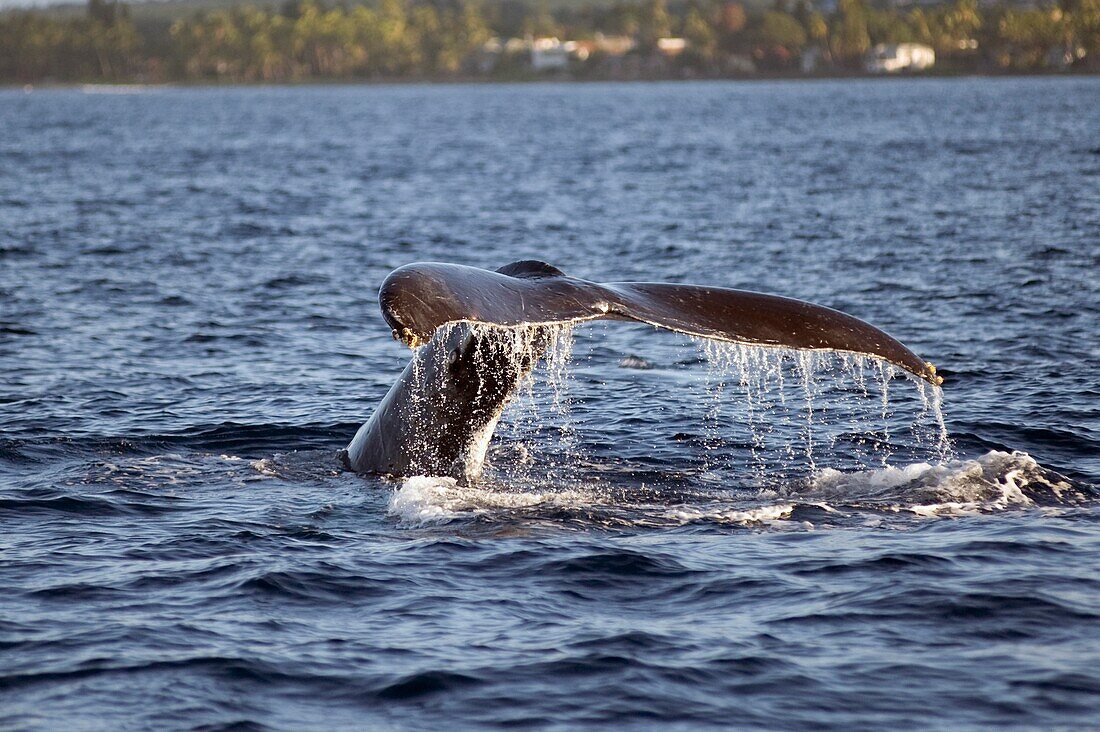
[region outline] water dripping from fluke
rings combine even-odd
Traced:
[[[533,337],[529,332],[524,345],[512,351],[510,358],[517,364],[532,356],[526,344],[537,342],[539,353],[535,355],[533,368],[525,375],[509,402],[505,404],[495,448],[489,454],[487,473],[493,480],[515,485],[546,486],[567,482],[569,466],[584,460],[572,414],[573,403],[569,391],[572,377],[570,366],[574,344],[572,323],[525,328],[536,332]],[[503,327],[481,325],[478,329],[499,329]],[[546,448],[550,447],[556,451],[553,455]]]
[[[500,326],[477,325],[472,332],[525,374],[505,408],[483,477],[475,485],[440,477],[412,476],[396,485],[387,512],[403,527],[427,527],[470,521],[489,530],[532,530],[540,526],[574,529],[654,528],[690,525],[719,525],[757,529],[805,530],[854,522],[957,516],[1049,506],[1070,506],[1090,495],[1024,454],[993,452],[969,461],[956,459],[943,417],[942,391],[915,378],[913,390],[896,378],[905,372],[867,357],[843,353],[791,351],[693,338],[702,359],[681,361],[684,370],[704,361],[695,400],[701,423],[696,437],[673,441],[679,463],[627,459],[620,444],[616,458],[589,454],[585,435],[600,428],[586,421],[585,399],[575,394],[573,328],[507,328],[506,338],[500,338]],[[657,434],[660,418],[649,416]]]
[[[702,481],[722,484],[737,475],[735,483],[765,486],[788,483],[793,477],[815,474],[822,467],[852,470],[888,466],[892,459],[946,462],[954,456],[942,411],[942,390],[877,359],[850,353],[779,349],[693,337],[707,367],[702,382],[706,409],[700,421]],[[522,375],[498,418],[500,435],[489,450],[488,437],[474,451],[489,458],[485,468],[498,480],[529,483],[570,482],[587,462],[580,433],[586,428],[573,418],[572,376],[573,324],[522,326],[466,324],[476,345],[477,368],[504,367]],[[416,423],[419,411],[431,408],[422,396],[409,404],[411,422]],[[914,382],[916,390],[892,388],[900,373]],[[434,446],[420,434],[415,448],[429,456]],[[424,378],[422,368],[414,373],[414,379]],[[685,465],[693,459],[684,454]]]
[[[744,471],[746,462],[762,484],[785,482],[794,474],[816,474],[820,468],[863,469],[871,466],[886,467],[896,458],[910,462],[917,459],[945,463],[955,457],[943,413],[942,390],[880,360],[854,353],[784,349],[693,338],[708,367],[704,382],[708,398],[706,435],[710,445],[736,443],[749,445],[748,455],[732,455],[711,449],[706,459],[709,470]],[[900,374],[916,386],[913,390],[895,389],[893,385]]]

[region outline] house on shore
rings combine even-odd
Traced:
[[[683,53],[687,49],[688,44],[685,38],[679,37],[663,37],[657,39],[656,43],[658,52],[662,55],[668,57],[674,57]]]
[[[865,70],[870,73],[896,73],[908,71],[921,71],[932,67],[935,63],[935,50],[928,46],[916,43],[899,43],[897,44],[878,44],[871,49],[865,58],[864,65]]]
[[[557,37],[541,37],[533,40],[530,49],[531,69],[537,72],[550,71],[562,71],[568,68],[572,44],[568,42],[563,43]]]

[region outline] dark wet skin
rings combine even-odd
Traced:
[[[655,283],[595,283],[571,277],[543,262],[523,261],[508,265],[495,272],[462,265],[429,262],[406,265],[388,275],[379,292],[383,315],[397,337],[414,346],[429,339],[438,327],[449,322],[468,321],[510,326],[601,319],[634,320],[693,335],[758,346],[851,352],[879,358],[898,366],[935,385],[943,383],[933,367],[887,333],[859,319],[833,309],[790,298],[718,287]]]
[[[462,323],[450,328],[440,328],[428,344],[418,350],[369,420],[340,455],[346,467],[357,472],[399,476],[420,475],[450,476],[466,483],[477,479],[481,472],[485,449],[497,419],[521,380],[530,372],[547,346],[543,328],[489,330]]]
[[[935,368],[888,334],[857,318],[829,308],[794,299],[726,288],[656,283],[595,283],[570,277],[542,261],[518,261],[493,272],[469,266],[431,262],[406,265],[389,274],[380,289],[380,306],[396,337],[412,347],[422,346],[380,405],[343,454],[346,466],[358,472],[402,476],[422,474],[451,476],[467,482],[480,476],[485,446],[504,405],[546,347],[538,326],[598,319],[633,320],[697,336],[764,347],[851,352],[888,361],[933,384],[943,383]],[[517,359],[509,330],[473,336],[472,325],[529,326],[537,345],[529,343]]]

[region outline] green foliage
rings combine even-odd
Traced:
[[[867,0],[840,0],[836,11],[827,16],[815,10],[811,0],[777,0],[771,9],[750,10],[733,0],[607,0],[601,3],[570,4],[563,0],[496,0],[487,8],[478,0],[342,0],[338,6],[327,0],[256,0],[268,5],[233,6],[230,0],[204,0],[206,9],[187,16],[135,26],[127,7],[111,0],[89,0],[85,14],[25,10],[0,14],[0,82],[170,80],[277,82],[316,79],[437,77],[490,72],[495,68],[521,74],[524,52],[500,54],[495,61],[483,47],[492,38],[556,36],[563,39],[599,39],[599,35],[632,37],[637,46],[626,61],[616,61],[615,69],[695,70],[719,74],[723,68],[743,68],[749,55],[760,68],[796,68],[799,54],[812,47],[824,63],[856,69],[874,44],[916,42],[932,46],[944,62],[957,68],[1037,68],[1053,62],[1100,66],[1100,0],[1059,0],[1059,4],[1022,9],[1017,6],[979,7],[977,0],[955,0],[940,6],[893,10],[874,9]],[[674,35],[685,37],[688,49],[679,57],[662,57],[657,40]],[[614,56],[598,49],[585,61],[573,67],[591,77]]]
[[[1001,18],[999,25],[999,35],[1006,45],[1005,55],[1002,59],[1003,65],[1023,68],[1039,66],[1043,63],[1050,49],[1066,43],[1068,26],[1066,17],[1059,8],[1026,10],[1007,10]]]
[[[703,9],[694,3],[686,13],[682,26],[682,35],[687,41],[692,53],[697,54],[700,58],[705,59],[712,57],[715,52],[717,33],[713,25],[707,21]]]
[[[521,10],[524,20],[519,24],[520,32],[516,35],[540,37],[556,37],[562,35],[562,28],[549,9],[546,3],[540,1],[529,11],[521,6]]]
[[[638,40],[644,50],[651,50],[655,48],[659,38],[669,37],[671,34],[672,22],[664,0],[644,0],[638,11]]]
[[[99,0],[91,0],[87,17],[58,22],[33,12],[12,13],[0,19],[0,79],[28,81],[44,78],[121,80],[129,77],[137,70],[135,54],[140,40],[124,6]]]
[[[323,78],[392,77],[415,74],[454,74],[461,70],[463,62],[491,36],[477,5],[471,3],[457,4],[441,10],[430,4],[409,5],[398,0],[383,0],[376,7],[326,8],[311,0],[304,0],[289,12],[273,13],[252,7],[201,14],[175,23],[171,31],[178,75],[187,78],[220,78],[249,81],[275,81]]]
[[[872,44],[888,43],[924,42],[910,24],[905,16],[896,13],[881,11],[869,10],[866,16],[868,38]]]
[[[829,43],[832,56],[845,66],[856,67],[870,45],[870,37],[868,29],[866,9],[860,0],[840,0],[837,12],[832,20],[830,28]]]
[[[777,11],[766,11],[762,16],[758,24],[754,26],[751,33],[757,45],[765,47],[781,47],[793,53],[800,51],[807,43],[807,32],[800,23],[791,15],[785,12]]]
[[[1076,39],[1082,46],[1094,68],[1100,68],[1100,0],[1080,0],[1070,12],[1069,24],[1073,27]]]
[[[771,10],[765,12],[750,23],[746,33],[752,57],[758,66],[770,70],[779,70],[791,68],[796,62],[808,39],[807,33],[803,26],[793,15],[781,10]]]

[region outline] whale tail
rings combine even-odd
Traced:
[[[880,329],[843,312],[796,299],[718,287],[660,283],[596,283],[570,277],[550,265],[530,260],[512,263],[495,272],[460,265],[436,263],[413,263],[392,272],[379,291],[382,310],[396,337],[413,346],[430,339],[437,327],[454,322],[472,322],[511,326],[575,322],[598,319],[632,320],[695,336],[762,347],[848,352],[880,359],[900,367],[933,384],[943,383],[934,366],[920,359],[913,351]]]

